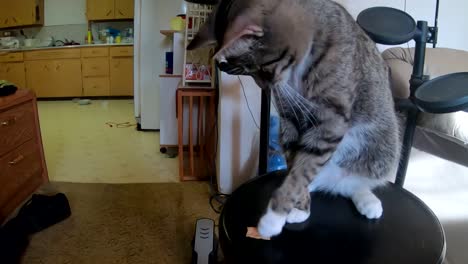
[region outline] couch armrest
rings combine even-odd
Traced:
[[[385,50],[382,54],[383,57],[390,69],[390,75],[392,91],[394,98],[406,99],[410,97],[410,80],[413,68],[413,50],[399,47],[396,47]]]
[[[406,62],[400,60],[394,59],[390,59],[392,60],[387,60],[387,63],[390,68],[390,73],[391,77],[390,78],[393,96],[394,98],[398,98],[403,99],[409,98],[410,94],[410,83],[409,81],[411,77],[412,65]]]

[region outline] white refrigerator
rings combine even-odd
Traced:
[[[171,19],[177,15],[185,12],[185,2],[182,0],[135,0],[134,39],[134,95],[135,117],[142,130],[160,130],[161,111],[160,102],[166,98],[161,98],[160,89],[160,82],[159,75],[164,74],[165,66],[165,53],[168,49],[170,45],[169,40],[159,32],[163,29],[169,29]]]

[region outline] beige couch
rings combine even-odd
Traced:
[[[468,235],[468,211],[466,206],[468,202],[468,113],[463,112],[440,115],[421,114],[415,134],[412,154],[410,160],[405,184],[405,188],[419,197],[433,210],[440,220],[445,230],[447,241],[447,252],[445,264],[463,264],[468,263],[468,252],[466,248],[466,239]],[[393,95],[398,98],[407,98],[409,94],[409,81],[412,70],[413,49],[392,48],[382,53],[391,69]],[[437,48],[427,50],[427,58],[425,72],[433,78],[454,72],[468,71],[468,52],[450,49]]]
[[[431,114],[425,113],[421,114],[419,120],[413,146],[421,150],[468,167],[468,112],[457,112],[449,114]],[[414,59],[414,49],[398,48],[392,48],[383,52],[383,56],[391,70],[392,86],[394,97],[399,98],[409,98],[409,82],[412,71],[412,63]],[[435,49],[427,49],[426,54],[425,74],[429,75],[431,79],[454,72],[468,72],[468,52],[464,51],[444,48],[437,48]]]

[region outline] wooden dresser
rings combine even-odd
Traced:
[[[4,97],[0,97],[0,224],[23,202],[44,183],[48,181],[48,177],[43,150],[39,124],[36,97],[31,91],[19,89],[14,95]]]

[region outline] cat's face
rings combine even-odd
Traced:
[[[249,75],[254,77],[263,87],[272,85],[290,78],[291,72],[307,48],[306,41],[301,42],[298,38],[302,33],[295,20],[302,19],[300,15],[294,12],[295,6],[283,4],[290,1],[272,0],[222,0],[206,23],[187,48],[191,50],[213,44],[216,48],[215,60],[217,60],[222,71],[235,75]],[[304,39],[309,38],[303,34]]]

